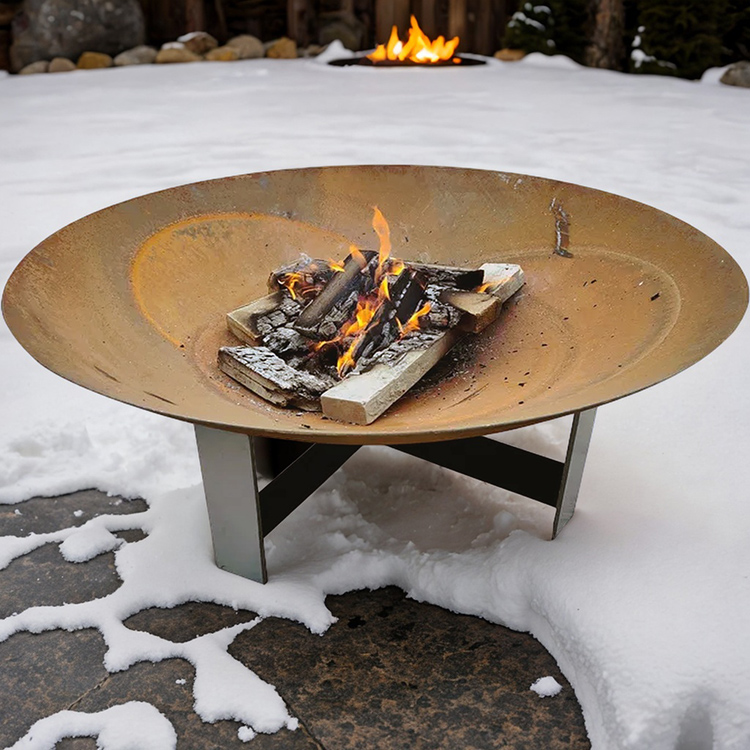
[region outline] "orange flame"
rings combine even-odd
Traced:
[[[399,329],[401,339],[410,333],[420,329],[421,325],[421,318],[429,312],[431,308],[431,303],[427,302],[418,310],[412,315],[406,323],[402,325],[400,321],[396,319]]]
[[[380,243],[378,258],[378,265],[375,277],[377,282],[380,278],[390,255],[391,249],[390,231],[389,226],[382,213],[377,207],[374,207],[374,214],[372,224],[373,229],[379,237]]]
[[[306,283],[304,275],[296,272],[290,272],[279,276],[277,280],[279,284],[287,288],[294,301],[304,297],[306,291],[309,291],[309,287]]]
[[[335,272],[344,272],[344,267],[343,263],[337,262],[330,258],[328,262],[331,269]]]
[[[415,17],[412,15],[408,38],[405,43],[399,40],[397,26],[393,26],[390,38],[386,45],[379,45],[374,52],[367,56],[372,62],[393,61],[403,61],[408,60],[415,63],[433,64],[438,62],[451,60],[459,43],[458,36],[447,42],[443,36],[439,36],[435,41],[431,41],[420,28]],[[457,57],[453,62],[460,61]]]

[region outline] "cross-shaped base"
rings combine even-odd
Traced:
[[[359,449],[361,445],[315,444],[252,436],[196,425],[195,429],[216,561],[221,568],[264,584],[267,579],[263,538],[308,497]],[[525,496],[556,508],[552,537],[556,537],[573,515],[582,477],[596,412],[594,408],[575,413],[565,461],[561,462],[484,437],[467,438],[427,443],[397,444],[390,447]]]

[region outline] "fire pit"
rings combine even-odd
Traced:
[[[12,274],[3,296],[3,313],[13,334],[40,363],[69,380],[121,401],[196,424],[218,560],[224,567],[263,579],[262,536],[361,445],[387,443],[558,506],[557,532],[571,514],[595,407],[647,387],[688,367],[718,346],[739,323],[747,304],[747,284],[738,266],[721,247],[689,225],[643,204],[584,187],[527,176],[477,170],[404,166],[362,166],[295,170],[241,176],[188,185],[137,198],[97,212],[60,230],[35,248]],[[350,425],[313,413],[277,408],[236,384],[217,368],[216,352],[234,341],[225,324],[225,313],[265,294],[268,270],[293,262],[302,251],[313,257],[343,258],[352,242],[367,247],[373,205],[388,215],[394,247],[411,260],[466,268],[499,261],[522,265],[527,283],[481,336],[481,345],[464,345],[371,425]],[[577,415],[567,463],[534,463],[525,452],[511,449],[512,468],[504,472],[486,453],[498,443],[478,437],[572,413]],[[263,500],[256,513],[246,513],[248,488]],[[279,477],[264,489],[254,466]],[[260,437],[285,441],[261,444]]]
[[[420,28],[416,18],[412,15],[408,36],[405,41],[400,40],[397,27],[393,26],[388,43],[379,45],[372,53],[330,61],[330,65],[342,67],[356,65],[375,67],[410,67],[431,68],[484,65],[485,61],[479,57],[469,57],[455,53],[459,42],[458,36],[446,41],[441,35],[432,41]]]

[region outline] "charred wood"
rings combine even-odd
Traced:
[[[330,311],[340,305],[348,305],[353,298],[354,306],[369,275],[365,272],[373,263],[377,262],[377,254],[367,251],[356,255],[350,253],[345,262],[343,271],[335,273],[323,289],[307,306],[298,317],[294,327],[302,333],[311,338],[322,340],[318,327],[324,320]],[[350,309],[347,316],[352,314]],[[363,257],[366,264],[363,266]]]

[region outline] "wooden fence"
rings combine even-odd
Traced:
[[[239,33],[251,33],[265,40],[286,34],[302,46],[318,42],[319,17],[333,13],[350,14],[365,26],[366,47],[388,40],[392,26],[396,25],[403,38],[409,26],[410,15],[414,14],[428,36],[460,37],[459,51],[491,55],[501,46],[502,38],[509,16],[518,7],[518,0],[179,0],[141,0],[147,20],[151,41],[157,43],[173,39],[186,31],[207,30],[224,40],[229,36]]]

